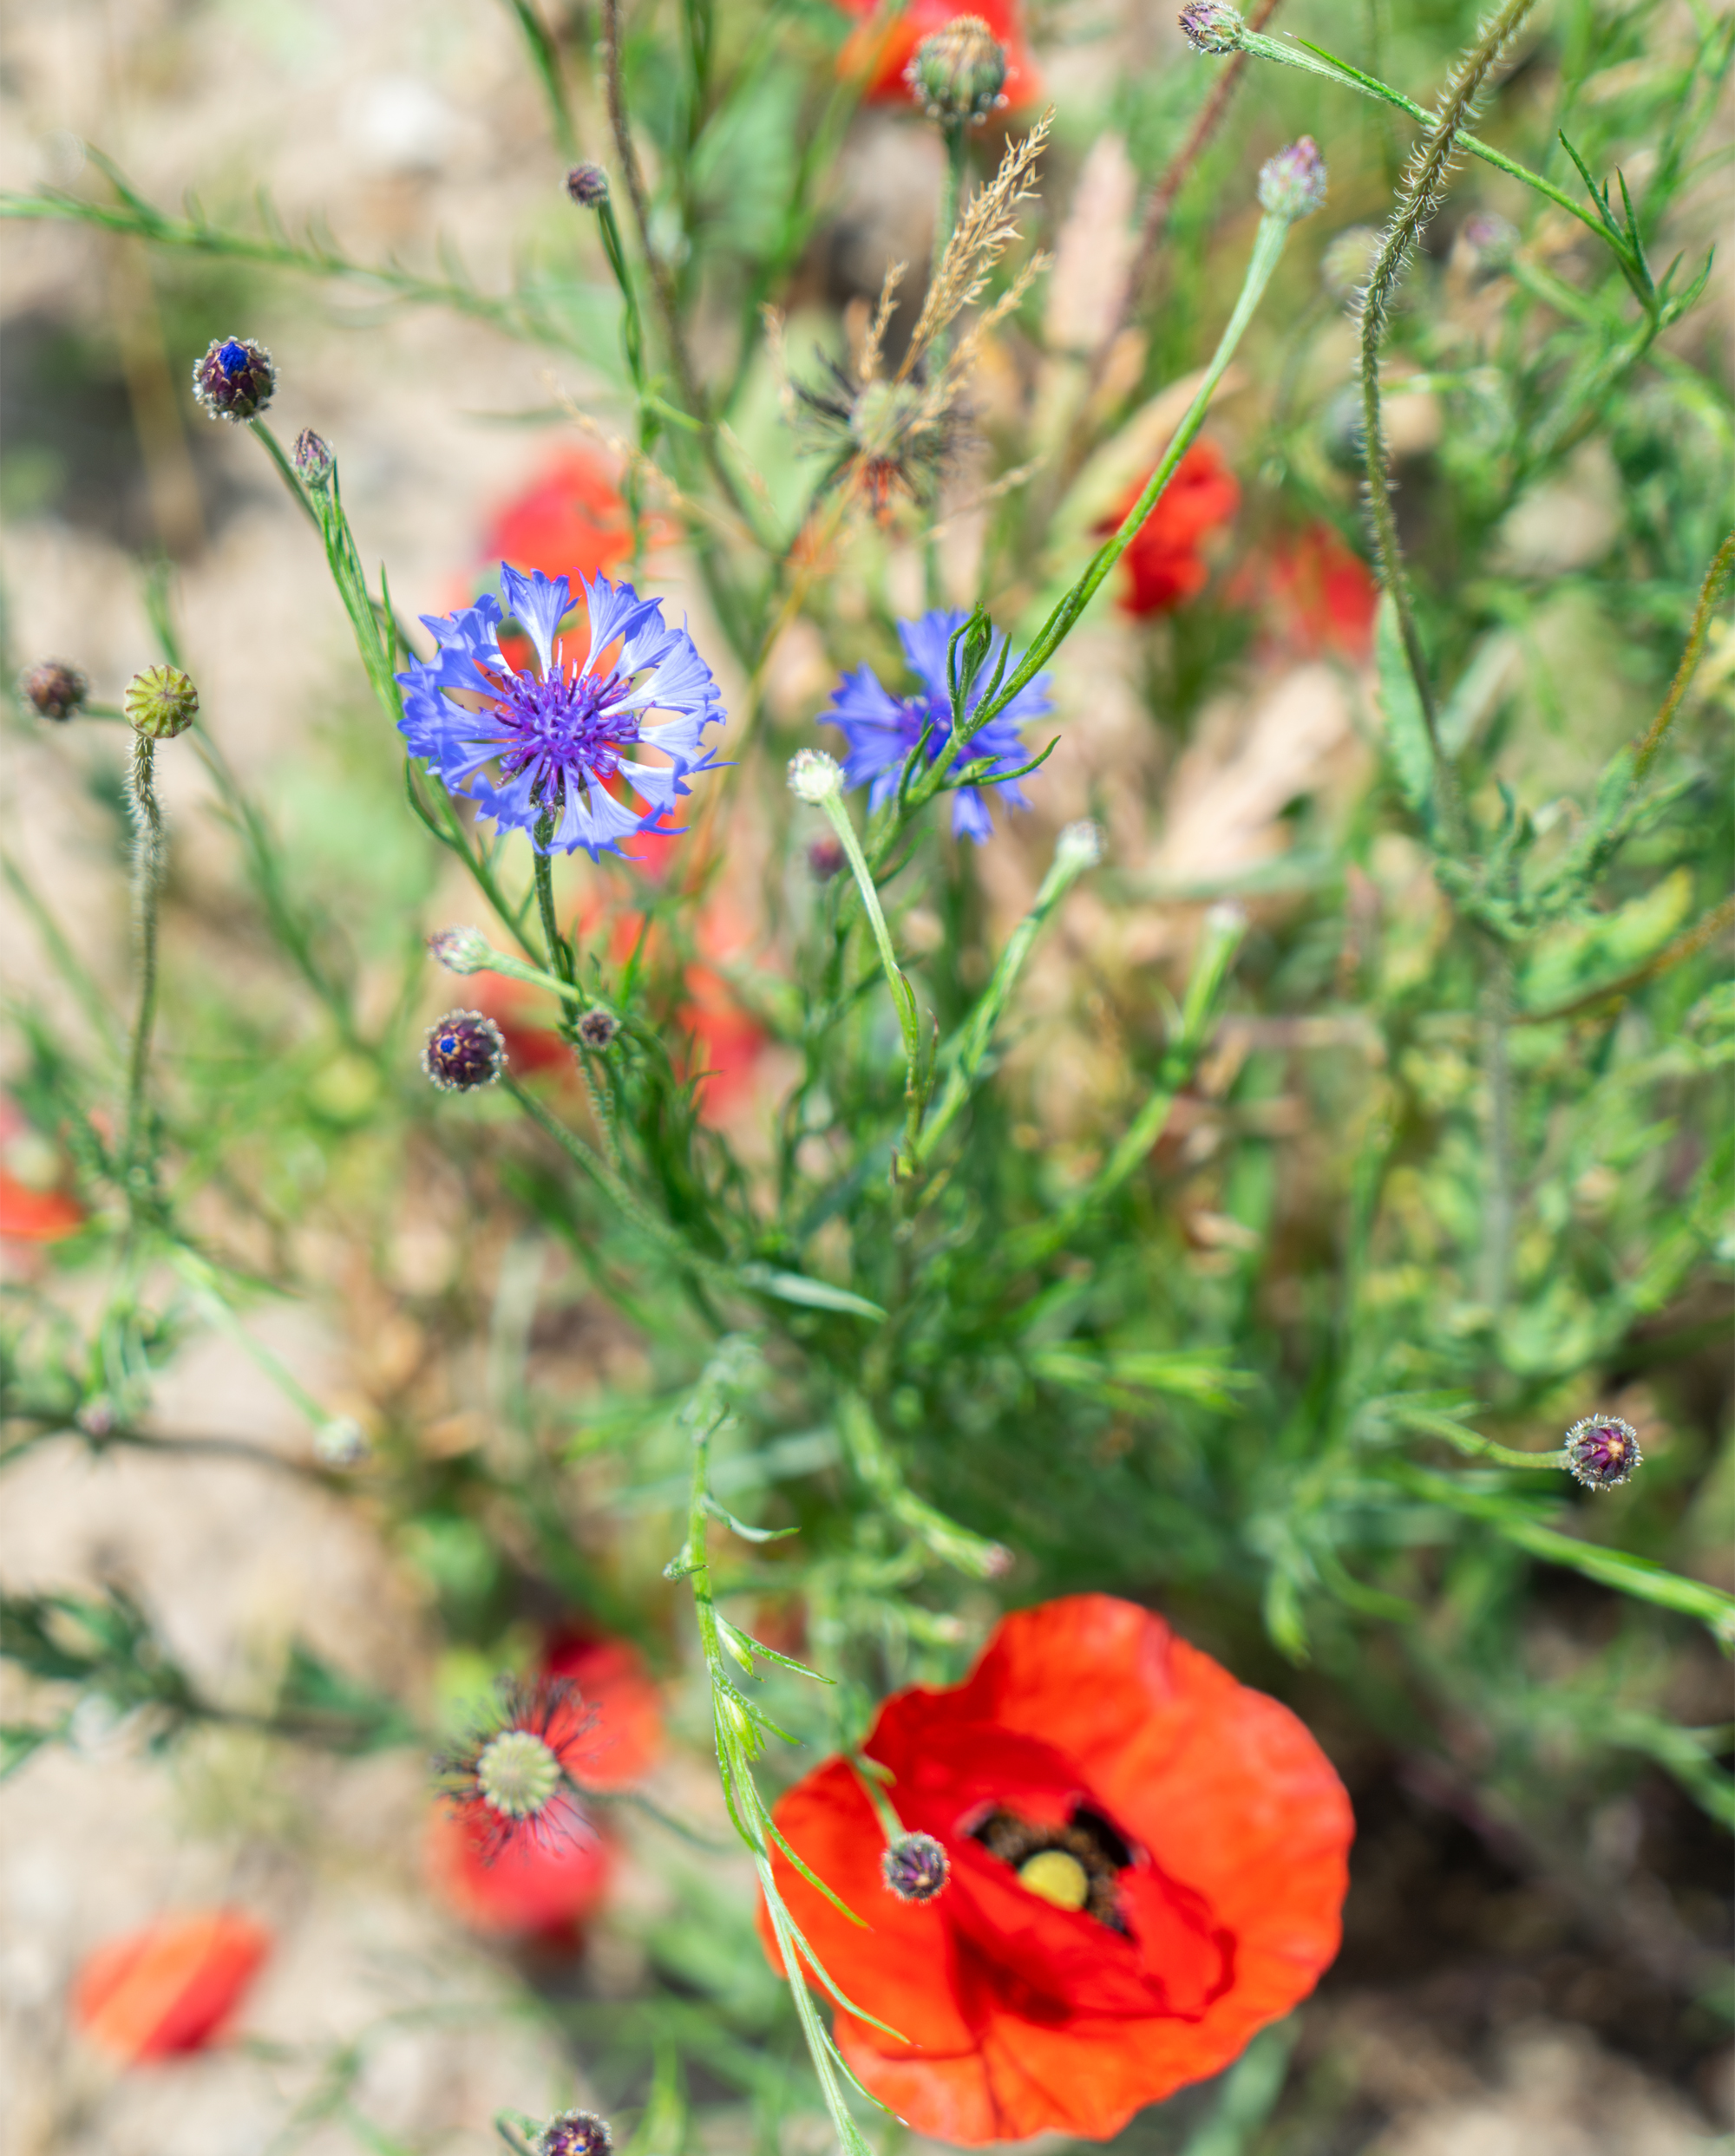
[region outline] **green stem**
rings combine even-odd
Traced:
[[[1433,127],[1437,115],[1377,78],[1313,46],[1297,42],[1289,45],[1248,31],[1239,42],[1238,49],[1254,56],[1311,73],[1389,104],[1425,127]],[[1467,132],[1457,129],[1452,147],[1468,153],[1536,192],[1581,223],[1606,242],[1611,238],[1606,226],[1563,189]]]
[[[1195,396],[1148,484],[1114,533],[1098,551],[1079,578],[1055,608],[1020,662],[995,696],[984,701],[975,715],[978,729],[1002,712],[1051,659],[1142,526],[1199,431],[1213,398],[1283,252],[1290,226],[1286,219],[1267,214],[1261,219],[1238,300]]]
[[[565,983],[571,986],[575,977],[572,951],[559,926],[553,885],[552,857],[549,848],[553,826],[553,814],[545,813],[538,820],[533,840],[533,863],[539,911],[546,944],[555,970]]]
[[[148,1182],[141,1157],[144,1147],[147,1078],[157,993],[159,898],[164,847],[164,826],[154,783],[154,742],[149,735],[135,734],[128,795],[134,834],[132,885],[134,915],[139,956],[139,998],[131,1042],[121,1166],[129,1203],[141,1195]]]
[[[920,1022],[913,989],[898,963],[874,878],[839,791],[834,790],[818,802],[846,853],[869,924],[900,1022],[907,1063],[906,1098],[909,1107],[905,1142],[907,1157],[914,1160],[926,1097],[922,1088]]]

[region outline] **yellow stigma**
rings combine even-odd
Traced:
[[[1018,1869],[1018,1881],[1028,1891],[1065,1911],[1082,1910],[1089,1897],[1090,1883],[1083,1865],[1072,1856],[1060,1850],[1049,1850],[1038,1852]]]

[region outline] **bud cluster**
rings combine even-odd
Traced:
[[[431,1083],[442,1091],[468,1092],[497,1081],[505,1066],[505,1042],[498,1026],[482,1012],[456,1009],[445,1015],[428,1033],[422,1057],[423,1068]]]
[[[599,166],[590,163],[579,163],[566,173],[565,184],[568,197],[581,207],[599,209],[610,201],[610,185],[606,173]]]
[[[1239,11],[1225,0],[1191,0],[1182,10],[1178,19],[1181,29],[1196,50],[1217,56],[1234,52],[1241,47],[1247,27]]]
[[[595,2114],[575,2109],[560,2114],[543,2128],[537,2143],[538,2156],[608,2156],[612,2147],[612,2133],[607,2123]]]
[[[45,661],[26,669],[19,676],[16,686],[19,697],[41,715],[57,722],[69,720],[87,699],[89,689],[88,679],[82,670],[62,661]]]
[[[1578,1421],[1566,1434],[1567,1464],[1572,1474],[1585,1487],[1600,1492],[1627,1482],[1643,1458],[1636,1428],[1620,1417],[1606,1414],[1594,1414]]]

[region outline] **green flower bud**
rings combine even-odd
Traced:
[[[137,735],[154,740],[167,740],[180,735],[193,724],[200,709],[199,693],[190,677],[183,670],[166,663],[143,669],[128,684],[122,699],[124,715]]]

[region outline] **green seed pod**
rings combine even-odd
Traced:
[[[139,735],[153,740],[169,740],[186,731],[193,722],[200,708],[199,694],[190,677],[182,670],[165,663],[144,669],[129,683],[123,696],[123,709],[127,720]]]

